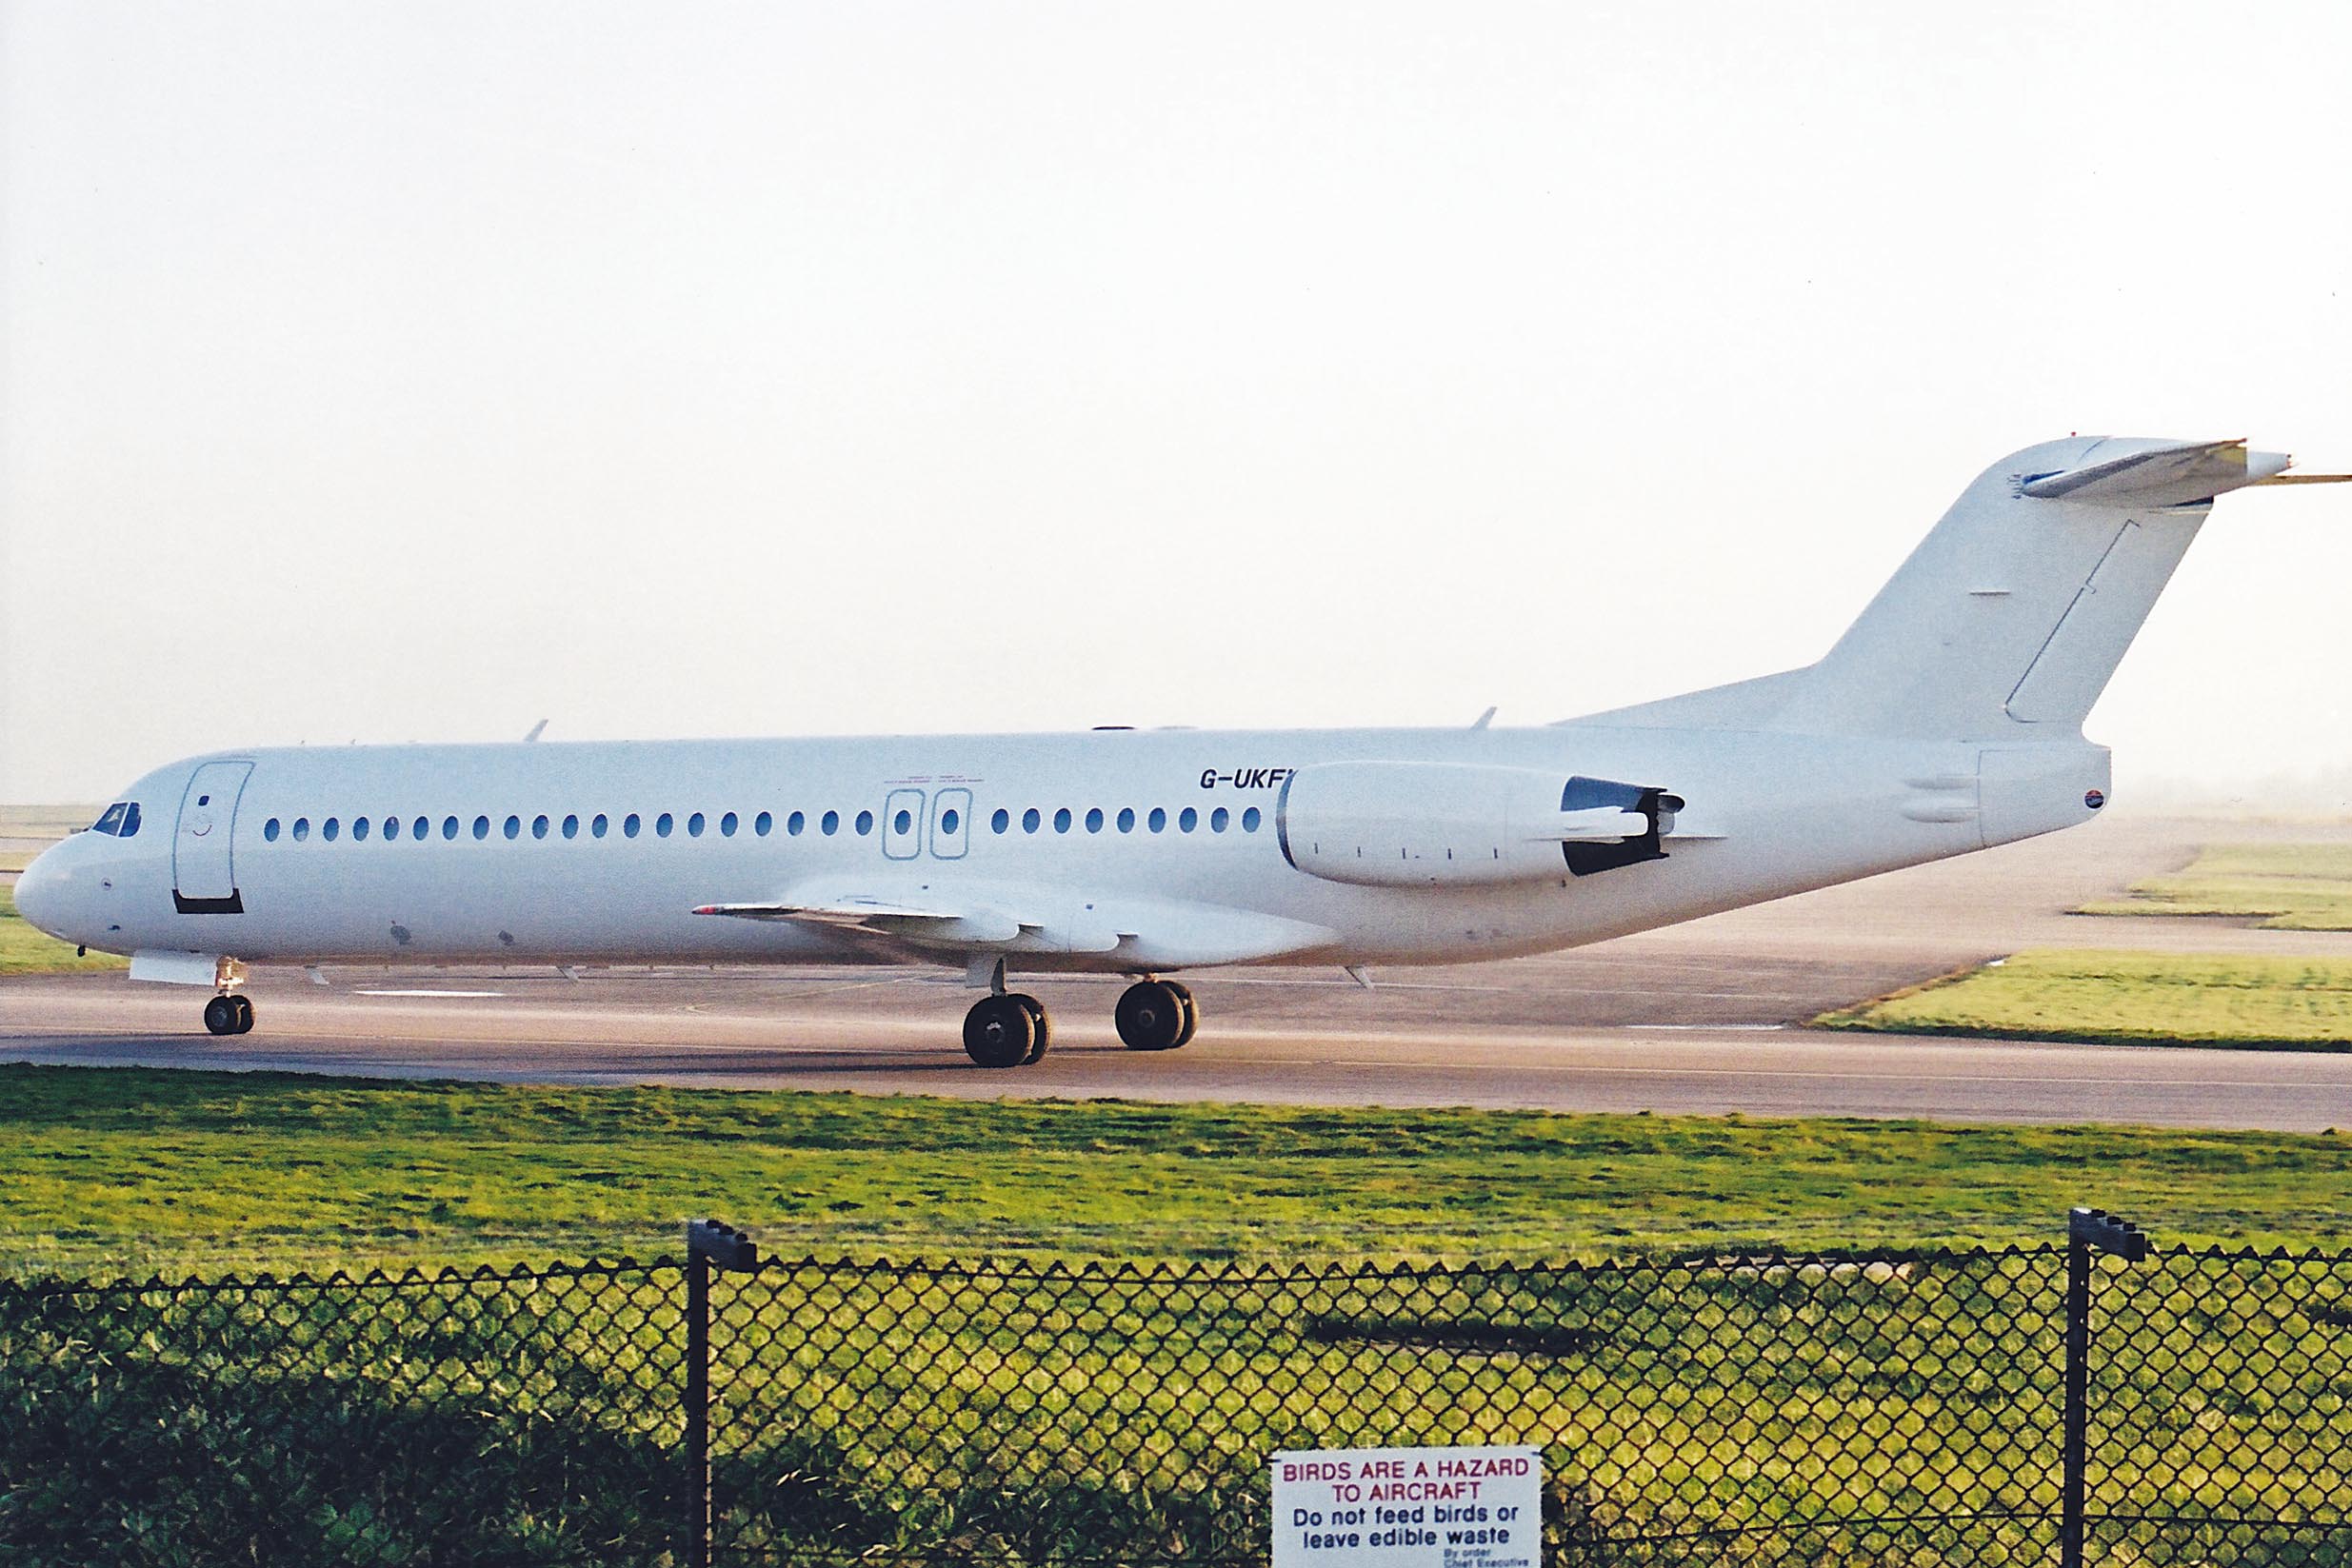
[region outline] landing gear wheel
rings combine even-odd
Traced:
[[[1146,981],[1129,987],[1119,999],[1115,1011],[1115,1027],[1124,1044],[1131,1050],[1155,1051],[1176,1048],[1186,1037],[1187,1011],[1183,988],[1165,982]]]
[[[236,1018],[233,1033],[240,1035],[249,1033],[253,1029],[255,1019],[255,1009],[249,999],[237,993],[229,998],[234,1006]]]
[[[209,1033],[215,1036],[225,1036],[238,1032],[239,1011],[236,1005],[238,999],[227,994],[219,994],[206,1003],[203,1015],[205,1025]]]
[[[1197,1003],[1188,988],[1178,982],[1165,982],[1166,987],[1177,995],[1183,1011],[1184,1024],[1175,1044],[1180,1047],[1190,1042],[1197,1031],[1199,1020]]]
[[[1019,1003],[1030,1016],[1034,1029],[1034,1041],[1022,1064],[1033,1064],[1046,1053],[1050,1039],[1050,1020],[1043,1004],[1035,997],[1021,993],[1014,993],[1008,999]]]
[[[976,1064],[988,1068],[1007,1068],[1023,1064],[1039,1045],[1042,1032],[1025,998],[990,995],[974,1003],[965,1021],[963,1036],[966,1052]]]

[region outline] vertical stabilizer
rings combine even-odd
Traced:
[[[2287,465],[2282,454],[2249,452],[2243,442],[2183,443],[2143,439],[2072,438],[2024,449],[1988,469],[1975,481],[1825,657],[1808,671],[1769,721],[1778,729],[1959,740],[2030,741],[2074,737],[2194,538],[2216,495],[2273,476]]]

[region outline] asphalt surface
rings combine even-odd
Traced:
[[[566,1082],[634,1082],[998,1096],[1929,1118],[1956,1121],[2112,1122],[2292,1130],[2352,1127],[2352,1056],[1964,1041],[1826,1033],[1801,1026],[1815,1014],[2029,946],[2119,947],[2352,957],[2352,934],[2274,932],[2212,921],[2089,919],[2064,911],[2186,861],[2200,842],[2352,838],[2352,828],[2108,819],[2071,833],[1560,955],[1484,966],[1379,972],[1369,992],[1337,973],[1246,970],[1189,975],[1205,1019],[1199,1039],[1180,1051],[1144,1056],[1120,1049],[1108,1022],[1119,981],[1050,980],[1031,985],[1054,1015],[1054,1046],[1038,1065],[992,1073],[967,1063],[957,1039],[969,994],[956,976],[865,970],[592,969],[575,981],[539,969],[333,970],[322,988],[297,971],[258,971],[254,1034],[215,1040],[197,1022],[204,994],[106,975],[0,980],[0,1060]]]

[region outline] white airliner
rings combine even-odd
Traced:
[[[204,1022],[215,1035],[252,1028],[245,963],[881,963],[961,965],[982,996],[964,1024],[965,1050],[984,1067],[1035,1062],[1049,1041],[1046,1009],[1006,986],[1007,970],[1127,974],[1115,1022],[1128,1047],[1161,1051],[1192,1039],[1198,1012],[1171,973],[1204,965],[1456,963],[1586,943],[2063,828],[2096,814],[2109,787],[2108,755],[2080,726],[2220,493],[2250,485],[2344,479],[2284,474],[2289,459],[2228,443],[2074,437],[2023,449],[1983,473],[1826,656],[1804,668],[1539,728],[1141,732],[769,741],[247,749],[179,761],[142,777],[92,826],[44,852],[16,887],[19,912],[58,939],[131,957],[131,977],[212,987]]]

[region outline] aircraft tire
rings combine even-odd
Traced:
[[[239,1016],[234,998],[222,993],[209,1000],[204,1008],[203,1018],[206,1028],[213,1036],[226,1036],[236,1032]]]
[[[1046,1008],[1037,999],[1025,993],[1012,993],[1010,999],[1019,1003],[1030,1016],[1034,1029],[1034,1040],[1022,1064],[1033,1064],[1046,1053],[1050,1040],[1050,1020]]]
[[[254,1006],[249,998],[240,994],[230,997],[235,1008],[236,1019],[233,1033],[240,1035],[249,1033],[254,1026],[256,1015]]]
[[[965,1021],[963,1036],[966,1052],[976,1064],[986,1068],[1007,1068],[1024,1064],[1038,1042],[1040,1029],[1022,998],[990,995],[974,1003]]]
[[[1199,1018],[1198,1005],[1188,988],[1179,982],[1166,982],[1166,986],[1177,996],[1183,1011],[1184,1023],[1175,1046],[1180,1047],[1190,1042],[1197,1032]]]
[[[1161,981],[1143,981],[1129,987],[1119,999],[1114,1015],[1118,1035],[1128,1049],[1142,1051],[1170,1050],[1184,1042],[1186,1013],[1181,988]]]

